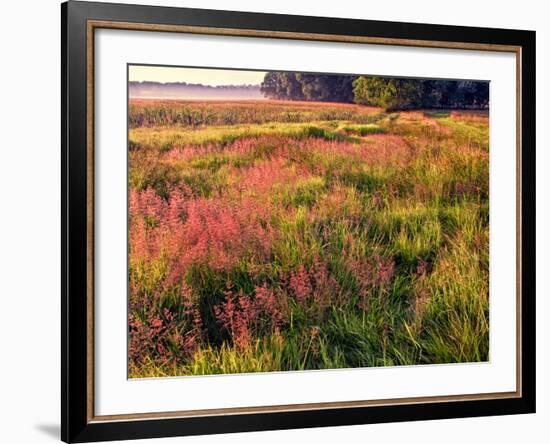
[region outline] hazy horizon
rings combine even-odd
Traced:
[[[208,86],[251,85],[260,85],[262,82],[266,73],[265,71],[253,71],[211,68],[204,68],[171,67],[155,66],[129,65],[129,81],[134,82],[142,82],[146,81],[164,83],[183,83],[200,84]]]
[[[267,72],[261,71],[252,71],[225,69],[154,66],[130,65],[128,74],[130,98],[155,99],[219,100],[258,100],[265,99],[260,92],[260,86]],[[141,82],[151,82],[154,84],[145,84]]]

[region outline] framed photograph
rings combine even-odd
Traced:
[[[62,6],[62,440],[80,442],[526,413],[535,412],[535,32],[524,31],[69,1]]]

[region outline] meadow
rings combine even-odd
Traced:
[[[489,114],[479,111],[406,111],[389,113],[380,108],[359,105],[268,100],[260,101],[206,102],[135,99],[129,104],[129,374],[132,378],[488,361],[489,349]]]

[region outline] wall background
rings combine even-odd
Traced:
[[[0,434],[2,442],[39,444],[58,441],[60,402],[59,398],[60,348],[59,340],[60,246],[60,9],[58,0],[28,0],[5,3],[2,9],[0,32],[0,336]],[[550,234],[545,228],[550,222],[550,201],[544,192],[550,189],[550,175],[546,173],[550,155],[545,149],[549,144],[546,103],[550,90],[547,80],[550,76],[550,35],[544,3],[534,0],[481,2],[474,0],[446,3],[436,0],[379,2],[290,0],[263,3],[252,0],[141,0],[131,1],[117,0],[122,3],[145,3],[159,5],[401,21],[526,29],[537,30],[537,276],[538,413],[534,415],[359,426],[168,439],[142,442],[225,443],[335,442],[346,443],[380,442],[437,443],[491,442],[510,443],[524,440],[534,443],[547,442],[550,417],[550,354],[548,344],[550,337],[550,323],[545,323],[550,304],[548,298],[550,284],[546,277],[550,262],[546,252],[550,245]]]

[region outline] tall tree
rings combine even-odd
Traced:
[[[423,94],[423,86],[418,80],[398,79],[392,79],[377,77],[371,77],[360,76],[353,83],[354,100],[356,103],[373,106],[381,106],[388,110],[405,109],[413,108],[421,106]]]
[[[266,74],[260,88],[260,90],[266,97],[278,99],[300,100],[304,99],[302,91],[301,84],[297,79],[298,73],[272,71],[267,73]]]
[[[353,102],[353,87],[352,83],[356,76],[346,75],[320,74],[281,72],[272,71],[267,73],[261,85],[261,92],[268,98],[292,100],[320,101],[333,102]]]

